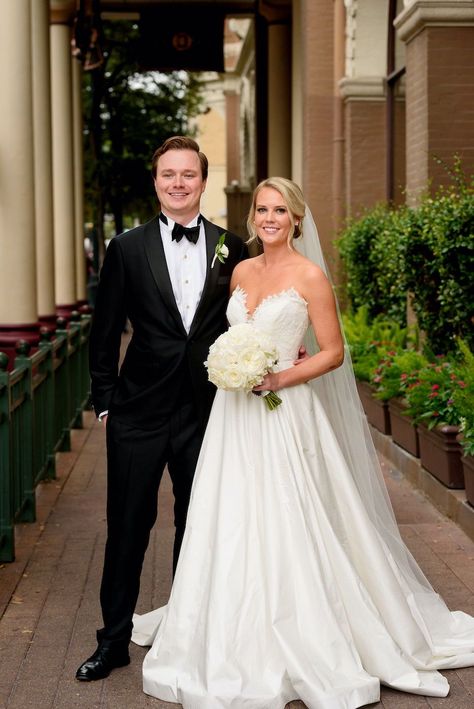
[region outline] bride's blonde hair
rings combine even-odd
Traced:
[[[292,240],[301,236],[303,232],[303,220],[305,213],[305,202],[301,189],[296,183],[289,179],[281,177],[270,177],[260,182],[255,189],[253,193],[252,202],[247,221],[247,227],[249,235],[248,244],[257,239],[257,233],[254,222],[256,209],[256,203],[258,195],[261,189],[268,187],[274,189],[280,193],[288,209],[288,213],[291,226],[288,238],[288,246],[292,249]]]

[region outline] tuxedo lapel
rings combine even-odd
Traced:
[[[157,217],[145,225],[144,236],[144,241],[145,251],[152,274],[165,306],[173,316],[180,332],[185,336],[187,336],[175,299],[167,266],[161,235],[159,224],[159,218]]]
[[[215,250],[219,240],[220,236],[219,232],[216,226],[203,217],[206,241],[206,277],[201,297],[194,316],[190,329],[189,336],[192,336],[201,322],[206,311],[208,302],[212,298],[212,294],[218,277],[219,271],[220,261],[216,258],[213,268],[211,265],[215,255]]]

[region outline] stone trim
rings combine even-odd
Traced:
[[[474,3],[470,0],[414,0],[395,19],[394,24],[400,39],[405,42],[409,42],[426,27],[469,26],[474,26]]]
[[[353,100],[362,100],[371,101],[378,100],[380,101],[385,100],[386,95],[384,81],[384,77],[363,77],[353,78],[345,77],[340,80],[338,85],[340,90],[341,95],[346,101]]]

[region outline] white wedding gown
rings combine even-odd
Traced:
[[[474,665],[474,619],[461,612],[450,612],[437,594],[411,588],[385,543],[369,518],[320,401],[308,383],[281,390],[282,405],[270,412],[259,396],[218,390],[198,462],[180,559],[168,606],[134,618],[134,642],[152,646],[143,663],[144,692],[163,700],[182,704],[185,709],[281,709],[292,700],[301,699],[309,709],[350,709],[378,701],[380,682],[402,691],[445,697],[450,687],[437,669]],[[238,286],[229,301],[228,318],[231,325],[248,321],[269,333],[279,349],[279,369],[293,365],[308,324],[307,304],[293,287],[264,300],[250,318],[244,291]]]

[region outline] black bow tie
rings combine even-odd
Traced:
[[[178,243],[184,236],[192,243],[196,244],[198,240],[200,231],[200,224],[202,219],[202,215],[198,214],[197,225],[193,227],[185,227],[180,224],[175,222],[172,232],[172,240],[176,240]],[[168,218],[160,211],[159,218],[164,224],[168,225]]]
[[[196,244],[198,240],[200,232],[200,228],[199,224],[193,227],[185,227],[180,224],[175,223],[172,231],[172,240],[176,240],[178,243],[184,236],[192,243]]]

